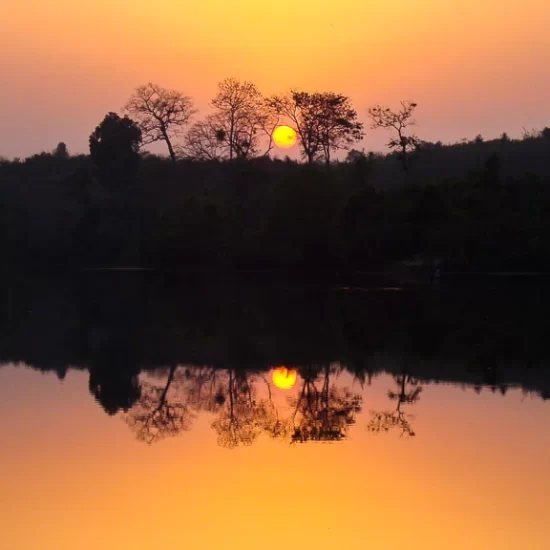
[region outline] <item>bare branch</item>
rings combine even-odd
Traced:
[[[165,89],[153,83],[138,88],[124,107],[124,111],[136,120],[142,132],[144,146],[158,141],[165,141],[167,145],[171,159],[176,160],[174,145],[172,141],[182,135],[192,116],[197,112],[191,99],[177,91]]]

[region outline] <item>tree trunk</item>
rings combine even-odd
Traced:
[[[169,150],[169,154],[172,161],[174,164],[176,161],[176,156],[171,143],[169,139],[167,139],[167,145]]]
[[[234,114],[232,111],[231,116],[230,125],[229,146],[230,151],[229,152],[230,157],[230,161],[233,160],[235,144],[234,146],[234,128],[235,124],[234,119]]]
[[[325,147],[325,162],[327,166],[330,166],[331,162],[330,150],[330,146],[327,144]]]
[[[163,136],[168,148],[170,158],[174,164],[176,161],[176,156],[172,145],[168,135],[165,129],[163,127],[162,132]]]

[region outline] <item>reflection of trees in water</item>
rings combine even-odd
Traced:
[[[138,375],[131,370],[117,368],[119,365],[112,365],[111,368],[107,367],[101,368],[94,366],[90,366],[89,386],[89,390],[93,397],[103,408],[107,414],[112,416],[122,410],[126,412],[138,401],[141,395],[141,390]]]
[[[262,432],[273,438],[286,438],[290,432],[290,424],[288,420],[281,420],[272,399],[271,386],[265,377],[231,369],[227,373],[227,380],[225,404],[218,417],[212,424],[212,428],[218,433],[218,444],[227,448],[234,448],[240,445],[251,445]],[[268,399],[257,399],[257,382],[261,379],[266,384]]]
[[[189,408],[179,398],[177,390],[176,373],[178,368],[175,364],[170,369],[165,385],[160,386],[144,380],[141,385],[141,397],[126,416],[126,421],[136,435],[137,439],[150,444],[164,438],[174,436],[190,428],[193,416]]]
[[[181,385],[186,398],[187,405],[194,410],[215,413],[219,412],[223,407],[226,400],[226,373],[209,366],[186,366],[181,372],[178,382]]]
[[[304,372],[304,379],[302,388],[298,397],[289,399],[294,408],[292,442],[321,441],[336,441],[344,439],[347,435],[350,426],[355,424],[357,414],[361,411],[362,403],[362,398],[359,394],[355,394],[346,388],[338,388],[335,384],[331,384],[330,378],[334,371],[330,366],[326,366],[319,377],[315,371]]]
[[[127,423],[136,435],[137,439],[149,443],[153,443],[167,437],[172,437],[190,428],[196,412],[203,411],[218,415],[211,426],[218,433],[218,444],[228,448],[252,444],[262,432],[272,437],[287,437],[290,432],[290,420],[281,419],[271,397],[271,387],[265,376],[232,369],[223,372],[212,367],[172,366],[163,385],[146,381],[141,382],[141,396],[125,417]],[[257,384],[263,381],[266,385],[268,398],[262,399],[257,398]]]
[[[292,429],[292,419],[288,418],[280,418],[278,410],[275,405],[272,398],[271,385],[263,375],[262,378],[266,385],[268,393],[268,399],[261,402],[260,413],[259,417],[262,427],[262,431],[272,438],[278,438],[285,439],[290,436]]]
[[[218,433],[218,443],[223,447],[233,448],[239,445],[251,445],[260,433],[255,413],[256,403],[254,396],[254,388],[251,381],[246,373],[237,373],[231,368],[228,372],[228,377],[224,399],[225,404],[216,420],[212,424],[212,428]]]
[[[340,369],[333,365],[300,369],[302,384],[295,396],[287,398],[293,410],[288,417],[281,417],[272,397],[272,386],[264,374],[236,369],[218,370],[213,367],[172,366],[169,370],[164,384],[142,381],[140,398],[126,416],[126,420],[139,440],[152,443],[188,430],[197,412],[204,411],[216,416],[211,425],[217,435],[218,445],[228,448],[250,445],[262,434],[292,442],[323,441],[339,441],[345,439],[362,409],[362,395],[337,384],[335,379]],[[417,380],[407,373],[394,376],[396,388],[388,391],[388,398],[396,403],[395,409],[390,411],[372,411],[368,430],[377,433],[397,429],[404,436],[415,436],[411,418],[405,411],[405,406],[415,404],[420,398],[422,387]]]
[[[345,438],[351,425],[355,423],[356,415],[361,409],[361,396],[343,388],[339,388],[330,380],[336,371],[327,365],[320,374],[318,368],[304,371],[305,378],[299,396],[290,400],[295,412],[288,418],[282,418],[272,399],[271,384],[264,375],[233,369],[221,371],[208,367],[184,367],[172,366],[163,385],[142,380],[140,398],[124,418],[139,440],[150,443],[176,435],[190,428],[195,412],[203,410],[217,415],[211,426],[217,433],[219,445],[228,448],[251,444],[262,434],[294,442],[317,441],[335,441]],[[265,396],[260,398],[258,388],[265,384]]]
[[[402,436],[413,437],[415,433],[410,422],[413,417],[406,414],[402,407],[404,405],[415,404],[419,399],[423,388],[416,379],[405,373],[393,376],[397,386],[397,391],[390,389],[387,394],[389,399],[393,401],[397,401],[397,405],[394,411],[370,411],[371,419],[367,429],[373,433],[387,432],[392,429],[396,428],[400,431]]]

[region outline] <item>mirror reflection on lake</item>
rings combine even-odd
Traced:
[[[187,276],[113,272],[80,274],[66,277],[11,277],[2,283],[0,322],[0,472],[0,549],[277,549],[281,548],[354,549],[550,549],[550,346],[547,320],[550,292],[543,284],[512,284],[502,280],[470,284],[443,284],[438,288],[396,288],[378,281],[315,285],[198,280]]]

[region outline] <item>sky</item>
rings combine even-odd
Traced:
[[[221,79],[229,77],[253,81],[264,94],[281,93],[292,87],[309,91],[331,91],[349,95],[362,120],[367,121],[366,108],[378,103],[396,107],[401,99],[418,102],[416,133],[424,140],[452,142],[482,134],[488,139],[504,132],[519,138],[523,130],[550,126],[550,5],[547,0],[269,0],[98,0],[87,2],[72,0],[0,0],[0,156],[12,158],[51,149],[64,140],[72,153],[87,152],[89,135],[108,111],[118,112],[136,87],[150,81],[191,95],[203,117]],[[362,148],[381,151],[389,137],[385,132],[368,130]]]

